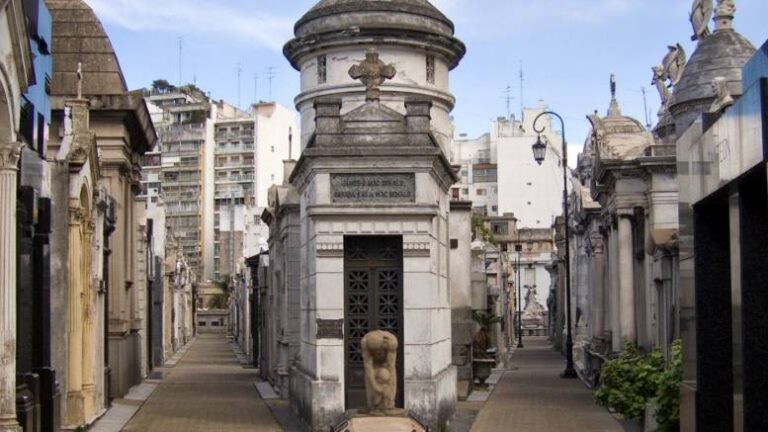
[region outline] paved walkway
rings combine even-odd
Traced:
[[[512,365],[516,370],[508,371],[503,377],[478,415],[471,430],[475,432],[551,432],[568,431],[591,432],[623,432],[624,428],[603,408],[594,404],[591,391],[579,380],[566,380],[559,377],[559,373],[564,369],[565,363],[564,358],[552,349],[544,338],[529,338],[524,341],[525,348],[516,351],[512,358]]]
[[[186,354],[176,366],[165,370],[165,378],[123,430],[129,432],[218,432],[241,431],[262,432],[281,431],[271,412],[254,387],[256,373],[254,369],[243,369],[237,360],[225,336],[202,334],[193,342]]]

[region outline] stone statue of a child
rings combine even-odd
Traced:
[[[368,409],[368,414],[386,416],[395,412],[395,399],[397,391],[396,357],[398,346],[397,338],[389,332],[381,330],[377,330],[368,333],[363,337],[361,344],[366,382],[366,393]]]

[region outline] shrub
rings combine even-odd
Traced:
[[[682,344],[679,339],[672,344],[671,354],[671,362],[668,368],[659,375],[657,383],[658,387],[655,401],[657,405],[656,414],[656,419],[658,426],[657,432],[673,432],[679,430],[680,398],[680,385],[682,381]]]
[[[618,357],[605,363],[601,371],[601,384],[595,395],[595,399],[598,404],[621,414],[630,419],[642,420],[648,401],[656,404],[657,431],[669,432],[678,430],[679,416],[679,389],[682,377],[681,341],[675,341],[672,346],[672,362],[667,366],[659,349],[644,355],[631,343],[625,342],[624,350]]]

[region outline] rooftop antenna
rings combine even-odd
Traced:
[[[511,102],[514,98],[512,95],[512,89],[511,85],[507,85],[505,91],[505,95],[507,114],[507,116],[508,120],[511,116]]]
[[[256,71],[254,74],[254,103],[258,103],[258,74]]]
[[[183,85],[182,80],[182,61],[183,43],[183,39],[182,37],[178,37],[177,43],[178,47],[178,70],[179,74],[178,81],[178,85],[181,86]]]
[[[239,110],[241,107],[241,81],[242,69],[241,64],[238,60],[237,67],[237,84],[238,102],[237,106]]]
[[[276,69],[272,66],[267,67],[267,73],[266,77],[268,81],[269,85],[269,97],[268,101],[271,102],[272,100],[272,82],[275,77],[274,69]]]
[[[524,113],[524,79],[523,64],[521,60],[520,62],[520,70],[519,74],[520,82],[520,108],[521,120]]]
[[[643,97],[646,124],[646,128],[650,130],[651,126],[650,113],[647,104],[646,91],[645,87],[641,87],[641,90]]]

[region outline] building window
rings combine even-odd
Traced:
[[[271,152],[274,153],[275,151],[275,146],[271,146]]]
[[[495,165],[486,165],[482,167],[477,165],[473,166],[473,183],[492,183],[497,182],[497,169]]]
[[[431,84],[435,84],[435,55],[426,55],[426,79],[427,83]]]
[[[498,211],[498,207],[495,205],[493,205],[492,208],[492,212],[496,212]]]
[[[476,195],[481,196],[486,196],[487,194],[487,190],[485,189],[477,189],[476,191]]]
[[[325,55],[320,55],[317,59],[317,71],[318,83],[321,84],[326,83],[327,79],[327,60]]]
[[[492,222],[491,225],[491,230],[494,235],[504,235],[508,234],[508,224],[505,222]]]
[[[469,189],[467,188],[463,188],[461,191],[462,195],[469,195]]]

